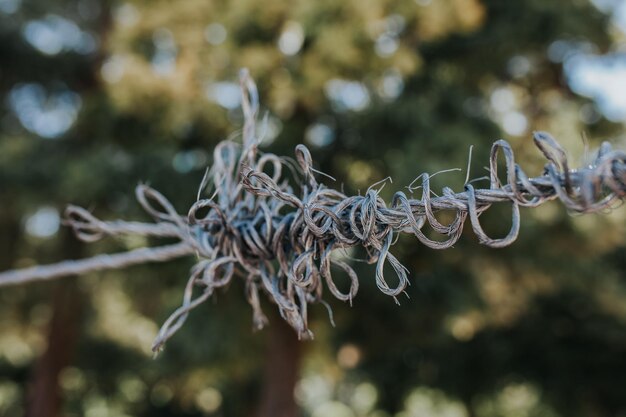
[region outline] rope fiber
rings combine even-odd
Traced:
[[[227,286],[236,275],[245,281],[246,297],[252,308],[254,329],[260,329],[268,322],[260,307],[260,293],[264,293],[278,308],[281,315],[294,329],[301,339],[313,338],[307,322],[308,304],[323,303],[324,288],[339,300],[351,302],[358,292],[359,280],[351,266],[332,254],[337,250],[360,246],[367,251],[369,263],[375,263],[375,279],[379,290],[396,299],[409,284],[408,271],[390,251],[397,233],[413,233],[422,244],[435,249],[447,249],[457,243],[467,218],[480,243],[496,248],[507,246],[517,240],[520,224],[520,207],[536,207],[547,201],[558,199],[570,212],[587,213],[606,211],[623,199],[626,193],[626,152],[611,149],[607,142],[600,145],[592,164],[571,170],[564,149],[546,132],[534,132],[534,142],[547,160],[543,175],[529,178],[515,161],[512,147],[502,139],[492,145],[489,163],[489,188],[480,189],[467,182],[462,193],[444,187],[442,196],[431,196],[429,173],[420,175],[422,194],[420,199],[409,198],[401,191],[397,191],[388,205],[379,195],[380,190],[370,187],[364,195],[348,196],[317,182],[310,152],[303,144],[295,148],[297,167],[292,167],[288,160],[270,153],[259,155],[256,124],[259,107],[257,88],[245,69],[240,78],[244,119],[243,145],[227,140],[218,144],[214,151],[214,162],[201,184],[197,199],[185,217],[177,213],[170,202],[159,192],[145,185],[139,185],[135,192],[140,205],[155,219],[155,224],[99,220],[82,208],[71,206],[66,211],[66,222],[81,240],[92,242],[104,237],[131,234],[180,239],[179,243],[167,246],[137,249],[132,251],[0,273],[0,286],[10,285],[150,262],[162,262],[178,257],[195,255],[197,259],[184,290],[182,304],[163,324],[153,344],[155,353],[183,325],[190,311],[211,297],[215,290]],[[510,232],[502,238],[493,238],[484,233],[479,217],[494,203],[509,203],[512,211]],[[333,268],[347,273],[350,284],[347,290],[341,291],[333,280]],[[434,215],[441,211],[454,212],[454,220],[443,225]],[[498,162],[501,154],[505,158],[506,184],[498,177]],[[384,273],[385,262],[391,266],[397,277],[392,286]],[[436,240],[428,238],[425,226],[443,237]],[[211,198],[200,198],[212,184],[214,191]],[[289,180],[284,169],[292,170],[298,180]]]

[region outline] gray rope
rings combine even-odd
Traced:
[[[153,248],[140,248],[125,252],[114,254],[104,254],[85,259],[63,261],[52,265],[36,266],[4,272],[0,274],[0,285],[5,286],[21,284],[28,282],[50,280],[71,275],[81,275],[86,273],[110,269],[118,269],[149,262],[161,262],[193,254],[193,252],[187,243],[181,242],[175,244]]]
[[[585,213],[606,211],[626,195],[626,153],[612,150],[607,142],[602,145],[590,165],[570,170],[565,151],[548,133],[534,133],[534,142],[548,161],[541,177],[529,178],[515,161],[512,147],[504,140],[496,141],[492,147],[489,166],[489,189],[477,189],[468,181],[463,192],[456,193],[446,186],[441,196],[431,196],[429,173],[420,175],[422,198],[409,198],[402,192],[397,192],[388,206],[379,195],[379,190],[371,187],[361,196],[348,196],[317,182],[310,152],[303,144],[295,147],[296,167],[288,160],[272,154],[258,154],[255,124],[259,107],[256,87],[246,71],[241,75],[242,105],[244,115],[243,144],[223,140],[214,150],[214,164],[203,180],[198,195],[211,185],[216,189],[210,198],[198,198],[186,216],[179,215],[168,200],[154,189],[143,185],[137,187],[138,202],[156,220],[155,224],[99,220],[82,208],[68,207],[67,222],[82,240],[94,241],[106,236],[133,234],[178,238],[182,243],[166,248],[145,248],[130,261],[116,263],[106,256],[13,272],[0,273],[0,286],[138,263],[144,260],[161,261],[194,253],[198,258],[185,287],[182,304],[163,325],[153,345],[155,352],[182,326],[191,310],[205,301],[219,288],[227,286],[236,275],[245,281],[247,298],[252,308],[254,328],[261,329],[268,321],[261,310],[259,293],[264,292],[278,308],[281,315],[303,339],[312,337],[308,324],[308,304],[322,302],[324,287],[336,298],[350,303],[359,289],[359,279],[351,266],[331,255],[337,250],[360,246],[368,252],[368,262],[376,264],[375,279],[379,289],[396,300],[409,284],[408,271],[390,251],[397,233],[413,233],[422,244],[435,249],[445,249],[454,245],[461,235],[465,221],[469,218],[473,230],[482,244],[497,248],[509,245],[517,238],[520,225],[520,206],[533,207],[557,198],[572,212]],[[494,203],[510,203],[512,211],[511,229],[503,238],[493,238],[484,233],[479,217]],[[332,268],[344,271],[351,282],[347,289],[339,289],[333,279]],[[451,211],[456,215],[450,224],[442,224],[434,215],[440,211]],[[506,182],[502,184],[498,175],[499,154],[504,156]],[[395,272],[396,284],[390,284],[383,271],[387,261]],[[425,232],[426,225],[442,238],[430,239]],[[285,167],[297,177],[291,183],[283,173]]]

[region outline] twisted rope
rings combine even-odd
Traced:
[[[180,239],[180,243],[156,248],[144,248],[122,254],[102,255],[87,259],[0,273],[0,286],[109,268],[117,268],[148,261],[162,261],[193,254],[198,258],[185,287],[182,304],[162,325],[152,348],[156,351],[183,325],[190,311],[208,299],[217,289],[227,286],[236,275],[245,280],[246,296],[252,308],[254,329],[261,329],[268,321],[260,306],[261,291],[277,306],[281,315],[303,339],[311,338],[307,310],[309,304],[322,303],[324,287],[339,300],[351,302],[358,292],[359,280],[351,265],[333,256],[334,251],[359,246],[366,249],[369,263],[376,263],[375,280],[379,289],[396,300],[409,284],[408,271],[390,251],[397,233],[413,233],[422,244],[435,249],[445,249],[454,245],[460,237],[467,217],[481,244],[497,248],[509,245],[517,238],[520,224],[519,207],[533,207],[558,198],[571,212],[586,213],[604,211],[623,199],[626,193],[626,153],[612,150],[608,142],[601,145],[591,165],[571,170],[564,149],[548,133],[536,132],[533,140],[547,160],[543,175],[529,178],[515,161],[512,147],[505,140],[498,140],[492,146],[489,164],[489,189],[477,189],[469,181],[461,193],[445,187],[441,196],[432,197],[429,174],[421,174],[422,198],[409,198],[402,192],[396,192],[389,205],[378,195],[380,191],[371,186],[364,195],[348,196],[317,182],[310,152],[304,145],[295,148],[296,163],[269,153],[258,156],[256,123],[259,106],[256,86],[245,71],[241,75],[242,105],[244,116],[243,145],[227,140],[218,144],[214,151],[214,164],[201,183],[198,198],[185,216],[179,215],[164,195],[145,185],[137,186],[136,193],[139,203],[156,220],[154,224],[99,220],[82,208],[71,206],[66,211],[67,223],[80,239],[91,242],[106,236],[133,234]],[[501,238],[488,237],[480,223],[480,217],[493,203],[511,204],[512,222],[508,234]],[[350,280],[349,288],[341,291],[333,279],[332,268],[344,271]],[[443,225],[434,215],[441,210],[454,212],[454,221]],[[387,261],[398,278],[395,285],[389,284],[383,271]],[[506,182],[502,183],[498,175],[499,154],[505,158]],[[439,240],[429,238],[424,231],[426,225],[443,237]],[[210,184],[215,188],[211,198],[199,198]],[[286,167],[293,175],[292,181],[284,172]]]

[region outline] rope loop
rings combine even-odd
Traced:
[[[142,183],[136,189],[137,201],[156,223],[102,221],[81,207],[68,206],[65,221],[80,239],[90,242],[109,236],[136,234],[144,236],[175,238],[181,241],[172,247],[143,248],[138,252],[101,257],[25,270],[0,273],[0,285],[28,279],[45,279],[71,273],[133,265],[142,261],[165,260],[194,253],[197,259],[184,290],[182,304],[164,323],[153,346],[156,352],[182,326],[191,311],[211,297],[216,290],[227,287],[236,276],[244,278],[246,297],[252,308],[254,329],[261,329],[268,322],[260,307],[260,294],[264,293],[303,340],[313,338],[308,326],[309,304],[320,303],[326,307],[324,290],[341,301],[352,303],[359,289],[358,275],[345,260],[333,255],[338,251],[359,247],[366,251],[368,263],[375,263],[375,280],[380,291],[396,299],[409,286],[408,271],[390,251],[398,233],[413,233],[422,245],[435,249],[447,249],[459,241],[467,217],[480,243],[497,249],[512,244],[520,231],[520,206],[535,207],[547,201],[557,199],[570,211],[580,213],[607,211],[626,196],[626,152],[612,150],[609,144],[602,144],[591,162],[577,169],[570,169],[566,151],[546,132],[534,132],[533,141],[547,161],[541,176],[531,177],[516,163],[512,146],[502,139],[493,143],[489,159],[489,188],[481,189],[473,185],[477,180],[468,181],[460,193],[446,187],[439,196],[431,190],[431,175],[423,173],[407,188],[414,192],[413,183],[421,179],[421,198],[409,198],[403,191],[396,192],[388,206],[380,195],[386,179],[369,187],[363,195],[350,196],[319,183],[314,174],[326,175],[314,169],[311,153],[303,144],[295,147],[295,161],[269,153],[259,155],[256,122],[260,107],[257,88],[247,71],[242,71],[240,81],[244,119],[242,145],[227,139],[215,147],[212,165],[203,178],[196,200],[182,217],[161,193]],[[494,204],[507,203],[511,205],[511,227],[503,238],[490,238],[483,229],[478,218]],[[338,289],[336,271],[348,277],[349,288]],[[502,158],[506,172],[504,179],[499,177],[497,168]],[[386,274],[391,268],[398,282],[390,284]],[[215,191],[209,198],[200,198],[210,187]]]

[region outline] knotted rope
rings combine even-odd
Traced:
[[[162,261],[194,254],[198,258],[185,287],[182,304],[163,324],[153,345],[155,352],[182,326],[190,311],[208,299],[219,288],[227,286],[236,275],[245,280],[246,296],[252,308],[254,328],[260,329],[268,322],[259,305],[261,291],[277,306],[281,315],[303,339],[311,338],[307,310],[309,304],[322,303],[325,288],[336,298],[350,303],[357,293],[360,281],[349,264],[333,256],[334,251],[359,246],[366,249],[369,263],[375,263],[375,281],[382,292],[397,299],[409,284],[408,271],[390,251],[397,233],[413,233],[422,244],[435,249],[447,249],[458,241],[467,217],[481,244],[497,248],[509,245],[517,238],[520,225],[520,206],[533,207],[558,198],[571,212],[586,213],[608,210],[626,195],[626,153],[612,150],[608,142],[601,145],[591,165],[571,170],[565,151],[548,133],[536,132],[533,140],[547,160],[543,175],[529,178],[515,161],[512,147],[505,140],[498,140],[492,146],[489,164],[489,189],[477,189],[468,181],[463,192],[455,192],[446,186],[441,196],[432,197],[429,174],[421,174],[422,198],[409,198],[399,190],[388,205],[379,195],[380,190],[370,187],[364,195],[348,196],[317,182],[310,152],[303,144],[295,148],[296,162],[268,153],[259,155],[256,123],[259,106],[256,86],[245,70],[241,75],[242,105],[244,115],[243,144],[225,140],[215,147],[213,165],[202,181],[197,199],[185,217],[179,214],[162,194],[144,184],[135,189],[139,204],[156,220],[154,224],[117,221],[101,221],[82,208],[71,206],[66,211],[67,223],[81,240],[92,242],[104,237],[129,234],[175,238],[181,242],[168,246],[139,249],[121,254],[101,255],[87,259],[0,273],[0,285],[16,284],[103,269],[118,268],[149,261]],[[504,238],[490,238],[479,223],[481,216],[493,203],[509,202],[512,210],[512,225]],[[350,283],[348,290],[340,291],[333,278],[332,267],[346,272]],[[455,218],[448,224],[442,224],[434,215],[440,211],[452,211]],[[390,286],[383,271],[386,261],[396,273],[397,282]],[[503,185],[498,176],[499,154],[504,156],[507,180]],[[425,231],[425,225],[443,237],[439,240],[430,239]],[[199,198],[210,184],[215,188],[211,198]]]

